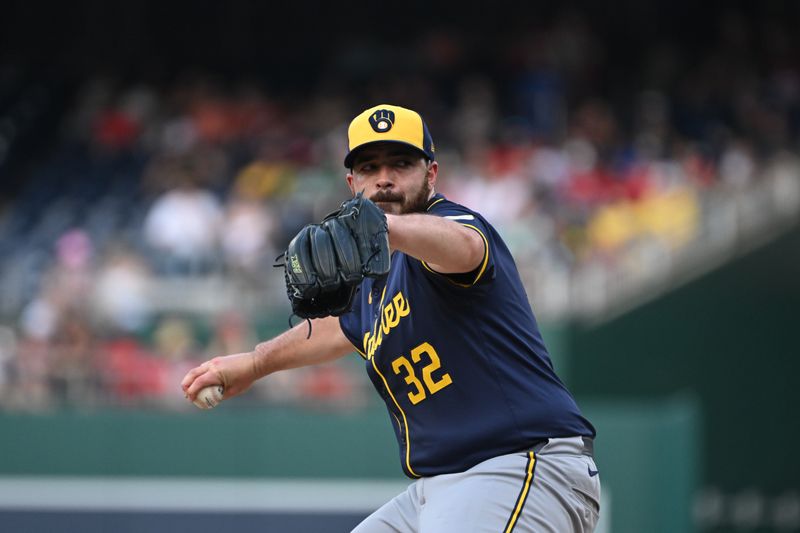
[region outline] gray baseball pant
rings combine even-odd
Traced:
[[[378,509],[354,529],[352,533],[509,533],[513,532],[558,533],[592,533],[599,517],[600,482],[595,463],[583,437],[550,439],[539,450],[504,455],[487,460],[464,472],[421,478],[410,485],[408,489]]]

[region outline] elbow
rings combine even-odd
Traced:
[[[469,230],[468,240],[465,244],[467,251],[465,255],[466,262],[464,271],[467,272],[477,269],[484,261],[486,252],[486,243],[484,239],[477,231]]]

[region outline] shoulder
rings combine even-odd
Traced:
[[[499,238],[494,229],[479,213],[462,205],[449,200],[440,194],[436,194],[431,199],[426,210],[427,214],[449,219],[478,233],[483,240],[484,248],[484,254],[483,259],[477,268],[471,272],[456,274],[442,274],[434,270],[424,261],[420,263],[428,275],[433,275],[437,279],[443,278],[454,285],[461,287],[470,287],[494,279],[494,260],[496,245],[495,241]]]
[[[452,220],[462,225],[475,230],[482,235],[484,239],[489,239],[491,234],[495,233],[494,229],[488,221],[479,213],[465,206],[449,200],[441,194],[436,194],[431,198],[426,212],[428,214]]]
[[[479,220],[485,224],[485,219],[477,212],[467,207],[450,200],[441,194],[436,193],[430,200],[426,212],[430,214],[462,222],[468,222],[471,220]]]

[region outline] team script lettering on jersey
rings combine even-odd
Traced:
[[[410,307],[408,302],[401,292],[397,292],[388,303],[384,306],[380,315],[380,320],[376,319],[375,323],[371,331],[365,333],[363,341],[363,348],[368,360],[374,356],[376,350],[382,343],[384,336],[389,334],[390,331],[398,326],[402,318],[410,315]]]

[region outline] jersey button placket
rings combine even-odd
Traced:
[[[381,298],[383,289],[387,282],[383,279],[376,279],[373,283],[371,289],[372,310],[373,320],[379,316],[381,309]]]
[[[373,304],[373,319],[377,319],[380,313],[380,301],[381,293],[379,289],[375,288],[374,287],[372,296]]]

